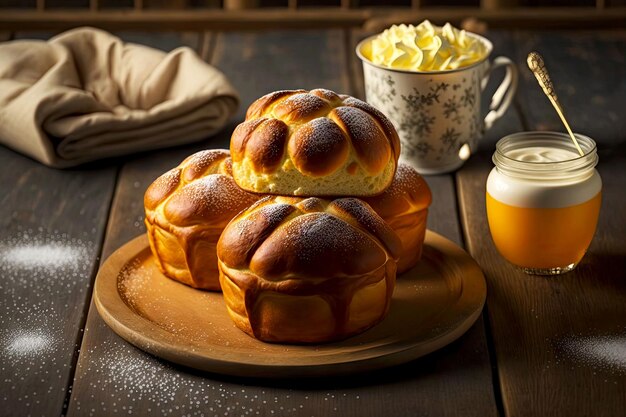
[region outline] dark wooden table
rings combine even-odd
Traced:
[[[262,381],[205,374],[176,366],[145,354],[118,337],[101,320],[91,300],[92,285],[99,263],[126,241],[144,232],[142,195],[154,178],[198,149],[227,147],[233,127],[242,119],[247,105],[263,94],[277,89],[322,87],[363,97],[362,71],[352,50],[364,33],[334,30],[293,32],[177,34],[119,33],[124,39],[167,50],[187,44],[228,75],[241,94],[243,105],[235,119],[222,133],[199,144],[112,160],[64,171],[50,169],[0,146],[0,416],[108,415],[275,416],[626,416],[626,35],[622,32],[569,33],[491,32],[486,35],[495,43],[495,55],[507,55],[520,64],[521,82],[515,105],[482,140],[480,152],[455,174],[426,177],[435,195],[428,227],[465,247],[481,266],[488,280],[488,298],[483,317],[458,341],[437,352],[403,366],[356,377],[303,380]],[[546,58],[562,102],[576,130],[599,142],[600,171],[604,184],[601,218],[590,250],[575,272],[556,278],[525,276],[506,263],[497,253],[489,235],[484,206],[485,183],[495,142],[507,133],[529,129],[563,130],[557,117],[524,65],[527,52],[539,49]],[[48,38],[50,33],[14,33],[14,38]]]

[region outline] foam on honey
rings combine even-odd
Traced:
[[[570,181],[544,179],[540,180],[531,180],[506,176],[493,169],[487,181],[487,193],[496,200],[509,206],[532,208],[557,208],[568,207],[584,203],[595,197],[600,192],[602,184],[599,174],[594,170],[590,170],[587,175]],[[535,147],[527,147],[506,152],[507,157],[519,161],[537,163],[556,163],[580,157],[575,151],[566,149]]]

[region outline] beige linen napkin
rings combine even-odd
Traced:
[[[239,103],[238,94],[222,73],[206,63],[191,49],[184,47],[176,49],[168,54],[148,47],[124,42],[109,33],[91,28],[81,28],[66,32],[46,42],[29,40],[0,43],[0,142],[47,165],[60,168],[72,166],[97,159],[193,142],[211,135],[223,127],[236,110]]]

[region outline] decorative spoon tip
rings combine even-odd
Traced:
[[[542,58],[537,52],[533,51],[528,54],[527,61],[528,67],[534,72],[539,68],[545,66]]]

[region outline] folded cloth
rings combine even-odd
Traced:
[[[222,73],[206,63],[191,49],[182,46],[168,54],[148,47],[124,42],[109,33],[91,28],[79,28],[59,35],[46,42],[29,40],[0,43],[0,142],[47,165],[60,168],[72,166],[96,159],[188,143],[208,137],[223,127],[236,110],[239,103],[238,94]]]

